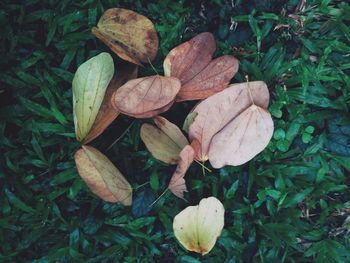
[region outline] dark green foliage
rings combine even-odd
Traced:
[[[316,0],[307,2],[305,7],[298,5],[299,1],[229,1],[223,0],[201,1],[54,1],[5,1],[0,4],[0,121],[0,262],[11,262],[246,262],[349,262],[350,170],[349,138],[350,70],[350,6],[344,1]],[[107,155],[135,187],[145,184],[135,191],[133,208],[105,203],[92,194],[77,174],[72,156],[79,146],[75,139],[72,114],[71,81],[77,66],[96,53],[109,50],[91,34],[90,29],[98,20],[103,11],[111,7],[125,7],[146,15],[155,23],[160,37],[160,48],[154,67],[162,73],[162,61],[171,48],[199,32],[209,30],[216,36],[218,48],[217,54],[234,54],[240,61],[240,69],[233,82],[243,82],[247,74],[250,80],[265,80],[268,84],[272,99],[269,109],[274,118],[275,133],[267,149],[246,165],[215,170],[203,176],[201,166],[193,164],[186,176],[189,192],[186,196],[188,203],[167,193],[148,211],[148,205],[165,190],[175,167],[169,167],[153,159],[140,140],[139,129],[143,121],[120,116],[108,130],[91,144]],[[186,206],[197,204],[200,199],[212,195],[217,197],[225,204],[225,228],[214,249],[205,257],[186,252],[175,240],[172,230],[172,218]],[[165,116],[182,127],[182,122],[195,102],[175,104]],[[141,75],[154,74],[149,66],[141,70]],[[119,136],[119,141],[110,147]]]

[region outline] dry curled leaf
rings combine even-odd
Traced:
[[[141,65],[141,63],[147,63],[155,58],[158,48],[158,38],[157,33],[153,24],[148,18],[130,10],[119,8],[113,8],[105,11],[98,23],[97,27],[92,27],[92,33],[109,47],[120,57],[125,60],[135,64]]]
[[[269,101],[269,92],[265,83],[261,81],[256,81],[245,83],[232,85],[224,90],[208,98],[197,105],[193,111],[198,114],[189,129],[189,136],[191,141],[196,140],[200,146],[196,152],[198,160],[205,161],[209,159],[214,168],[221,168],[224,164],[235,165],[244,163],[248,161],[264,149],[272,136],[273,128],[273,123],[270,114],[266,111]],[[226,156],[219,153],[221,151],[228,155],[221,162],[217,160]],[[212,145],[214,145],[210,155],[209,152]],[[257,124],[250,123],[253,119]],[[260,130],[261,126],[265,128]],[[233,160],[237,157],[237,161]],[[212,139],[215,135],[215,140]]]
[[[76,136],[78,141],[84,140],[90,132],[95,121],[105,95],[106,90],[114,74],[114,65],[112,57],[107,53],[104,52],[90,59],[81,65],[80,65],[75,74],[72,82],[73,94],[73,112]]]
[[[92,191],[102,199],[109,202],[119,202],[126,206],[130,206],[132,202],[132,188],[128,182],[120,172],[106,156],[96,149],[90,146],[82,146],[75,154],[75,160],[78,171],[81,177]]]
[[[189,144],[186,138],[178,127],[164,118],[159,116],[158,116],[153,120],[158,127],[148,124],[142,124],[140,135],[142,140],[145,144],[147,148],[151,153],[153,157],[166,163],[171,164],[176,164],[178,161],[180,152],[185,146]]]
[[[238,70],[239,64],[238,60],[231,56],[226,55],[213,60],[212,61],[212,56],[215,51],[216,47],[214,39],[211,33],[205,32],[200,34],[188,41],[172,49],[165,59],[163,64],[165,75],[179,78],[182,85],[181,89],[177,96],[176,101],[180,101],[200,99],[204,99],[224,89]]]
[[[111,81],[108,86],[102,103],[93,125],[88,135],[84,140],[84,144],[88,143],[97,137],[116,119],[119,114],[119,111],[113,108],[111,101],[112,94],[121,86],[126,82],[131,79],[137,78],[137,66],[133,65],[134,64],[129,64],[119,69],[118,74]]]
[[[155,75],[131,80],[118,89],[113,95],[112,102],[113,106],[124,114],[138,118],[149,118],[157,115],[169,109],[173,103],[176,95],[180,89],[181,85],[180,81],[176,78],[170,77],[166,77]]]
[[[186,208],[174,217],[173,226],[174,234],[177,239],[187,250],[196,252],[205,255],[211,251],[221,233],[224,226],[224,216],[225,210],[221,202],[214,197],[205,198],[200,201],[199,205],[195,206],[190,206]]]
[[[185,182],[184,176],[190,166],[194,160],[195,153],[193,149],[190,145],[186,145],[181,152],[179,156],[180,158],[176,169],[172,177],[168,186],[168,189],[175,195],[180,198],[184,198],[184,192],[187,192],[187,188]]]

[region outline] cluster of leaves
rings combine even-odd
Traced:
[[[0,19],[4,29],[0,32],[1,102],[0,145],[2,156],[0,163],[1,204],[0,235],[1,240],[0,261],[34,260],[41,262],[87,260],[91,262],[118,261],[130,262],[169,261],[173,259],[183,262],[265,262],[340,262],[349,260],[349,243],[347,219],[349,214],[349,106],[349,5],[340,1],[315,0],[310,2],[274,1],[249,1],[249,6],[238,0],[235,6],[229,1],[206,1],[201,4],[165,1],[104,1],[103,7],[100,1],[46,1],[31,0],[17,5],[11,1],[3,1]],[[217,55],[232,53],[232,47],[241,64],[234,82],[243,82],[245,73],[253,80],[265,80],[272,94],[272,103],[268,109],[274,117],[275,131],[267,150],[248,164],[240,167],[223,168],[203,177],[197,165],[190,168],[187,182],[191,203],[197,204],[202,196],[216,195],[226,205],[225,230],[209,256],[201,259],[182,250],[175,242],[172,231],[172,219],[186,204],[171,195],[159,200],[150,213],[148,206],[167,185],[172,169],[155,160],[140,142],[139,133],[141,122],[122,116],[95,142],[133,183],[134,187],[149,182],[135,197],[131,216],[128,208],[103,202],[90,193],[77,174],[72,155],[78,148],[72,126],[71,83],[74,71],[86,60],[105,48],[89,32],[105,9],[117,6],[130,8],[148,17],[155,22],[160,38],[160,50],[153,64],[160,73],[163,59],[172,47],[193,36],[196,32],[209,31],[219,37]],[[180,126],[193,104],[189,102],[175,105],[165,116]],[[149,76],[153,70],[144,67],[140,74]],[[244,36],[244,41],[234,43],[237,35]]]

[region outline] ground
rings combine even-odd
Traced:
[[[5,262],[293,262],[350,262],[349,232],[350,198],[349,190],[350,154],[350,121],[349,117],[350,91],[350,26],[350,6],[344,1],[318,0],[260,1],[256,0],[244,1],[213,0],[209,1],[94,1],[45,1],[31,0],[22,2],[5,0],[0,4],[0,84],[0,261]],[[72,77],[78,66],[90,57],[102,51],[111,51],[92,35],[91,30],[103,12],[110,7],[122,7],[134,10],[148,17],[155,23],[160,39],[160,48],[153,66],[162,74],[162,62],[170,49],[200,32],[209,31],[214,34],[218,47],[216,55],[233,54],[240,62],[240,70],[231,82],[243,82],[248,75],[250,80],[264,80],[268,85],[271,96],[269,110],[273,117],[275,128],[274,137],[265,151],[245,165],[214,170],[204,176],[199,165],[193,163],[186,177],[189,193],[185,195],[187,202],[167,193],[152,208],[148,206],[165,190],[175,166],[167,166],[153,158],[140,140],[139,132],[141,124],[150,120],[136,120],[122,115],[92,145],[105,153],[122,172],[135,189],[133,208],[104,202],[90,192],[77,173],[73,157],[80,144],[75,139],[72,111]],[[202,197],[215,196],[225,205],[225,227],[214,249],[205,257],[185,251],[175,239],[172,229],[172,221],[175,215],[188,205],[196,205]],[[177,103],[164,116],[180,126],[195,102]],[[153,68],[146,66],[139,72],[142,76],[154,74]]]

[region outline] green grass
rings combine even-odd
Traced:
[[[226,0],[198,1],[79,1],[29,0],[19,4],[6,0],[0,3],[0,154],[0,262],[249,262],[350,262],[349,218],[350,214],[350,120],[349,116],[350,92],[350,6],[343,1],[315,0],[296,11],[298,1],[236,1],[235,8]],[[175,167],[167,166],[152,158],[140,140],[139,133],[140,125],[146,120],[137,120],[112,148],[108,149],[134,120],[121,115],[104,134],[92,143],[113,161],[135,188],[146,183],[135,191],[133,208],[104,202],[92,194],[77,174],[73,157],[80,144],[75,141],[72,113],[71,79],[77,67],[90,57],[102,51],[111,52],[91,34],[90,28],[95,25],[103,11],[110,7],[125,7],[146,15],[156,24],[161,44],[154,66],[162,73],[162,60],[171,48],[200,32],[209,31],[215,34],[218,47],[217,54],[234,54],[240,61],[240,70],[232,82],[242,82],[247,74],[250,80],[263,80],[268,84],[272,99],[269,109],[274,118],[275,133],[267,149],[246,165],[215,170],[203,176],[200,165],[193,164],[186,176],[188,190],[187,203],[168,193],[150,210],[148,205],[165,190]],[[198,203],[200,199],[212,195],[220,199],[225,207],[225,228],[214,249],[205,258],[185,251],[177,242],[172,231],[172,218],[185,207]],[[175,105],[165,116],[180,126],[195,102],[189,102]],[[154,74],[149,66],[141,70],[141,75]]]

